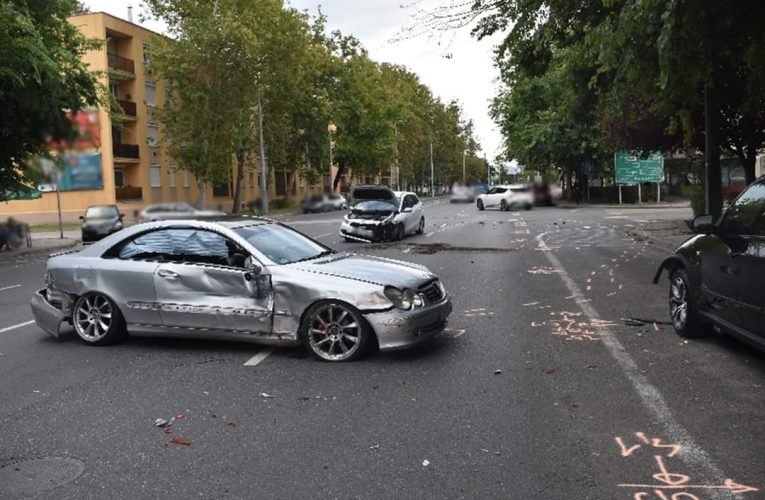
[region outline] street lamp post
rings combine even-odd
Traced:
[[[430,145],[430,162],[431,172],[430,187],[431,197],[435,197],[434,186],[434,173],[433,152],[433,144],[431,140]]]
[[[337,127],[335,123],[330,122],[327,127],[329,138],[329,182],[328,191],[331,192],[333,191],[332,180],[333,153],[333,134],[337,131]]]

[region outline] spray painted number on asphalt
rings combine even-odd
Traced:
[[[716,490],[728,491],[732,495],[737,495],[759,491],[758,488],[737,483],[730,479],[725,479],[722,484],[695,484],[691,479],[690,475],[669,471],[675,470],[676,465],[670,463],[672,458],[683,452],[683,445],[676,443],[669,443],[657,438],[649,438],[644,432],[636,432],[634,438],[626,439],[619,437],[614,438],[623,458],[635,458],[641,455],[652,455],[652,463],[656,471],[652,476],[654,483],[624,483],[617,485],[621,488],[632,490],[633,500],[646,500],[656,498],[662,500],[700,500],[699,494]]]

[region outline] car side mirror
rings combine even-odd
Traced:
[[[714,219],[712,215],[701,215],[694,218],[693,223],[693,231],[698,234],[712,234],[716,232],[716,228],[714,225]]]
[[[250,281],[254,280],[257,276],[261,274],[262,268],[252,257],[248,257],[245,262],[245,266],[246,272],[244,275],[245,280]]]
[[[125,215],[124,213],[120,213],[119,216],[120,219],[122,219],[126,216]]]
[[[80,215],[82,216],[79,216],[80,221],[81,220],[84,220],[84,216]]]

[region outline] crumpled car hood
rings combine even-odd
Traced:
[[[381,286],[391,285],[401,288],[410,288],[414,289],[437,277],[425,267],[417,264],[372,256],[364,256],[347,254],[336,254],[329,257],[300,263],[290,264],[290,267],[313,273],[326,275],[377,284]]]

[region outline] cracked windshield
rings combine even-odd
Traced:
[[[3,0],[0,5],[0,307],[0,499],[250,499],[568,499],[638,500],[765,499],[765,2],[606,0]]]

